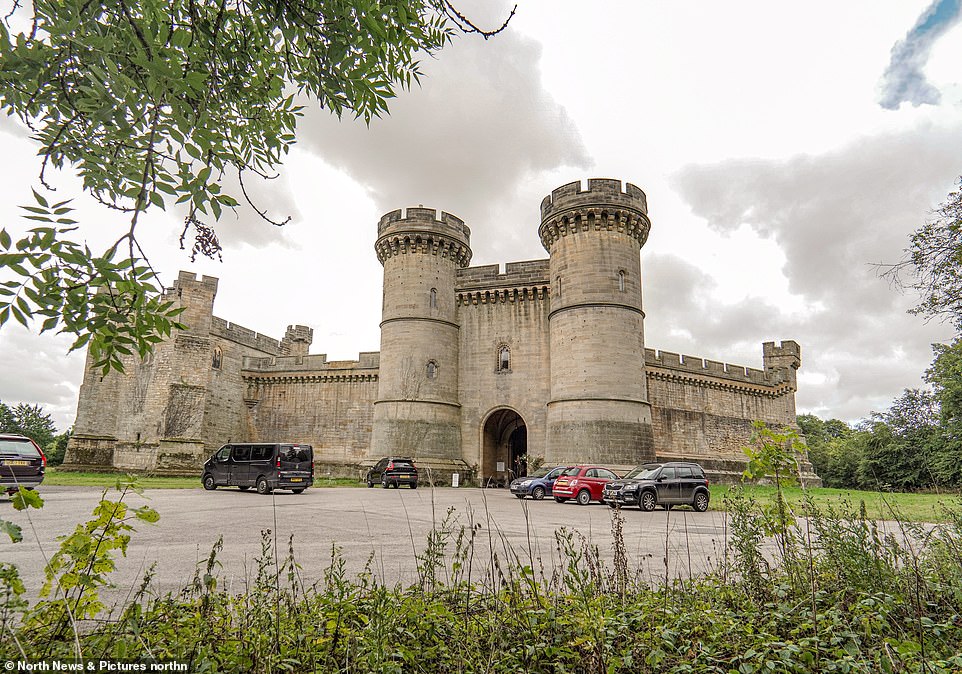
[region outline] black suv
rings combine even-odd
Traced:
[[[641,510],[652,511],[658,504],[668,511],[673,505],[689,505],[696,511],[703,512],[708,509],[710,494],[708,488],[709,483],[704,471],[698,464],[685,462],[670,462],[666,463],[649,463],[636,467],[623,478],[609,482],[604,488],[603,499],[609,506],[638,505]]]
[[[20,486],[31,489],[39,485],[43,480],[47,463],[46,458],[39,446],[31,439],[22,435],[8,434],[0,434],[0,489],[4,490],[10,495],[15,494]]]
[[[368,472],[366,478],[367,485],[369,489],[379,482],[385,490],[390,486],[396,488],[405,483],[412,489],[416,489],[418,485],[418,471],[412,459],[397,457],[385,457],[378,461]]]

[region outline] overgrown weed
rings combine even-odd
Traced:
[[[592,674],[619,672],[959,672],[962,664],[962,506],[947,511],[947,524],[931,527],[903,524],[885,529],[867,516],[863,505],[820,508],[809,502],[797,513],[785,504],[763,505],[735,489],[727,497],[725,556],[713,571],[702,576],[646,579],[629,557],[620,510],[611,510],[611,544],[603,546],[573,530],[559,529],[548,559],[537,557],[530,541],[518,551],[495,527],[483,527],[474,513],[446,512],[416,552],[417,581],[407,586],[389,584],[377,572],[373,553],[361,573],[350,575],[338,548],[332,547],[321,582],[304,585],[292,537],[281,556],[273,532],[265,530],[247,591],[232,594],[219,579],[221,541],[217,541],[181,594],[153,595],[150,569],[139,589],[107,620],[97,594],[112,568],[102,555],[127,549],[131,512],[103,499],[90,522],[79,526],[90,546],[67,536],[48,570],[49,597],[30,604],[13,568],[0,565],[0,658],[9,660],[82,657],[185,662],[191,671],[312,672],[574,672]],[[77,629],[66,629],[67,606],[74,612]],[[481,528],[488,528],[487,551],[479,543]]]

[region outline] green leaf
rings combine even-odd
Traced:
[[[7,534],[13,543],[17,543],[21,542],[23,538],[22,534],[22,530],[20,526],[6,520],[0,519],[0,532]]]
[[[29,507],[39,509],[43,507],[43,500],[37,491],[31,489],[27,489],[23,487],[19,487],[18,491],[12,496],[12,504],[15,510],[22,511]]]

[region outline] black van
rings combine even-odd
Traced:
[[[220,486],[237,486],[243,491],[255,486],[259,494],[269,494],[275,489],[286,489],[298,494],[313,484],[314,467],[312,446],[304,444],[282,443],[236,443],[223,446],[205,462],[202,483],[205,489],[213,490]]]

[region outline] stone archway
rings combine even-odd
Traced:
[[[493,411],[484,423],[480,472],[482,485],[507,485],[513,477],[527,475],[527,429],[524,420],[516,411],[506,408]]]

